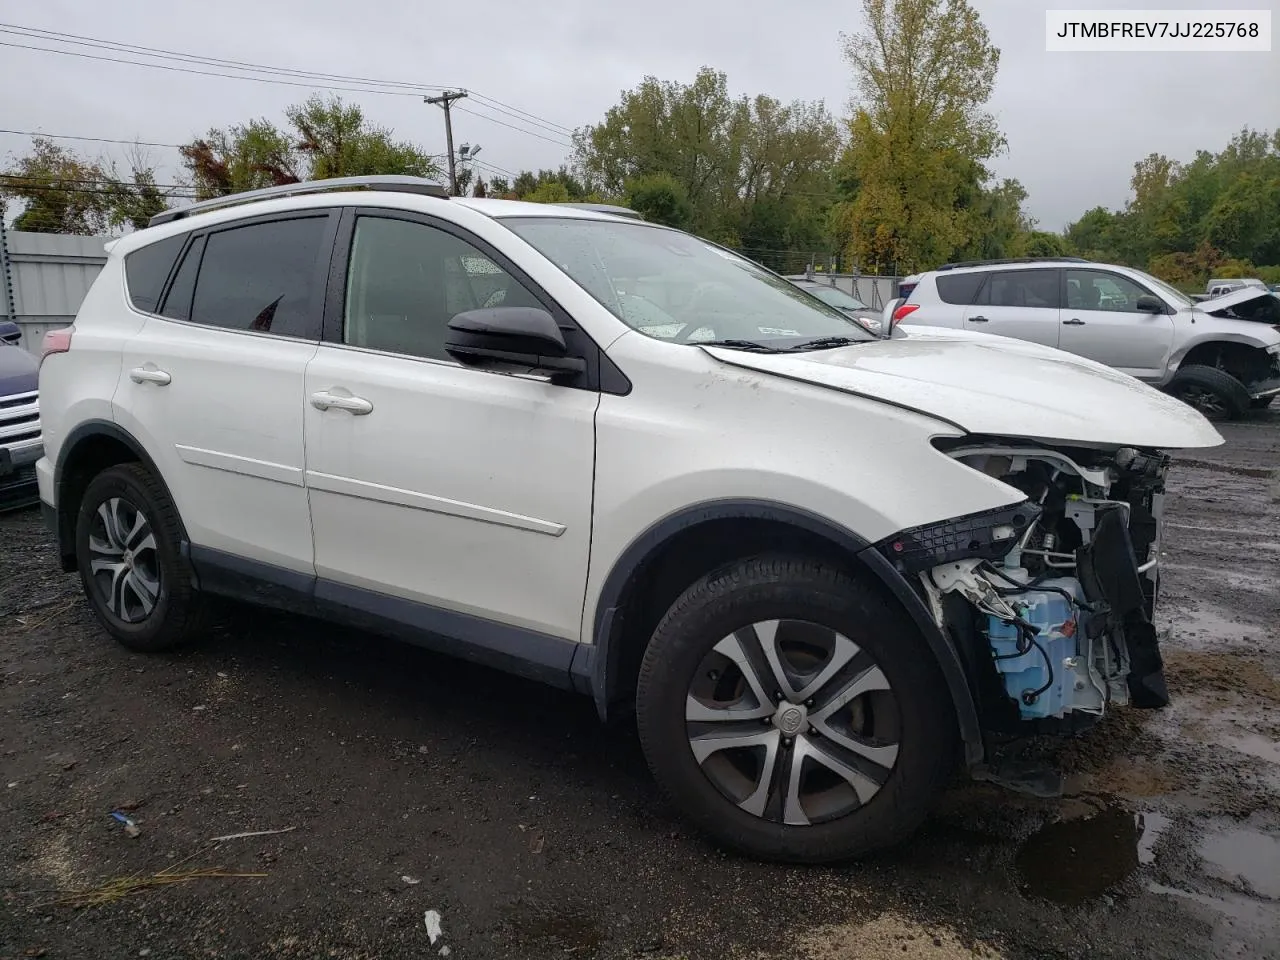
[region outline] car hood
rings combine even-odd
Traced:
[[[33,356],[18,346],[0,343],[0,399],[16,394],[29,392],[37,390],[39,363]]]
[[[1051,348],[992,335],[901,325],[893,337],[847,347],[790,354],[751,353],[722,347],[702,348],[723,363],[823,386],[913,410],[957,426],[968,433],[1103,446],[1131,446],[1166,449],[1217,447],[1225,441],[1204,416],[1180,401],[1109,367]]]
[[[1252,286],[1247,286],[1216,297],[1201,301],[1195,304],[1196,308],[1210,312],[1230,308],[1257,299],[1268,296],[1277,296],[1277,294],[1264,287]]]

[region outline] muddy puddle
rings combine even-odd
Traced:
[[[1157,618],[1164,633],[1162,644],[1179,648],[1203,650],[1244,645],[1251,643],[1266,631],[1255,622],[1244,621],[1227,610],[1206,604],[1192,609],[1184,610],[1173,608],[1158,611]]]
[[[1280,901],[1280,840],[1253,830],[1236,827],[1226,827],[1208,833],[1201,842],[1198,851],[1205,864],[1207,874],[1217,877],[1232,886],[1243,888],[1244,892],[1267,899]]]
[[[1137,822],[1134,814],[1119,808],[1110,808],[1091,817],[1053,822],[1044,827],[1022,844],[1015,861],[1023,894],[1072,905],[1100,896],[1129,877],[1139,867]]]

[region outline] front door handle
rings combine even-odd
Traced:
[[[139,367],[131,370],[129,374],[131,380],[136,383],[152,383],[162,386],[170,384],[172,378],[168,372],[152,367]]]
[[[984,316],[975,316],[967,319],[971,322],[989,322],[988,318]]]
[[[1086,322],[1080,319],[1076,318],[1066,320],[1062,321],[1063,325],[1085,325]]]
[[[367,415],[373,411],[373,404],[366,399],[355,396],[344,396],[322,391],[311,395],[310,401],[313,407],[322,411],[333,409],[345,410],[355,415]]]

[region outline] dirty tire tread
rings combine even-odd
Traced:
[[[1182,368],[1176,373],[1167,388],[1168,392],[1180,397],[1179,387],[1186,385],[1195,385],[1215,393],[1223,402],[1226,407],[1226,417],[1220,419],[1233,420],[1238,419],[1244,415],[1250,407],[1251,401],[1247,390],[1238,379],[1225,371],[1218,368],[1200,364],[1194,364]]]
[[[124,463],[107,468],[92,479],[86,488],[77,514],[76,541],[77,565],[86,594],[97,618],[112,636],[125,647],[140,652],[155,653],[178,648],[200,639],[208,628],[209,617],[207,600],[194,586],[194,574],[189,560],[182,555],[180,545],[184,538],[183,527],[176,507],[164,485],[141,463]],[[157,551],[161,565],[162,595],[153,614],[140,625],[127,624],[112,617],[100,603],[87,575],[86,524],[90,512],[87,505],[101,502],[100,487],[122,487],[136,496],[151,522],[157,541]]]
[[[692,822],[721,845],[761,860],[795,863],[821,863],[851,860],[900,843],[917,829],[954,769],[958,732],[951,697],[931,651],[908,615],[880,592],[838,567],[801,556],[765,555],[736,562],[704,575],[676,600],[659,623],[642,660],[637,687],[637,728],[651,770],[666,798]],[[872,653],[892,685],[903,723],[903,748],[888,781],[864,809],[832,822],[807,827],[787,826],[752,816],[725,799],[701,772],[688,749],[683,708],[690,676],[710,648],[729,631],[718,632],[714,620],[733,615],[732,608],[779,602],[778,597],[838,621],[829,624]],[[678,716],[674,721],[664,697],[675,698]],[[744,622],[769,618],[751,613]],[[876,633],[888,640],[871,642]]]

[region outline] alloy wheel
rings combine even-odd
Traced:
[[[138,623],[149,617],[161,596],[161,578],[156,536],[147,517],[135,504],[122,497],[112,497],[100,503],[93,518],[89,533],[90,573],[94,585],[109,612],[126,623]]]
[[[1198,386],[1190,385],[1183,388],[1180,393],[1181,399],[1210,419],[1226,417],[1228,411],[1225,402],[1216,393]]]
[[[748,814],[788,825],[809,825],[837,819],[869,803],[889,777],[898,757],[900,724],[896,700],[888,680],[871,655],[834,629],[805,620],[769,620],[748,625],[719,640],[699,665],[688,688],[685,716],[689,747],[702,772],[720,792]]]

